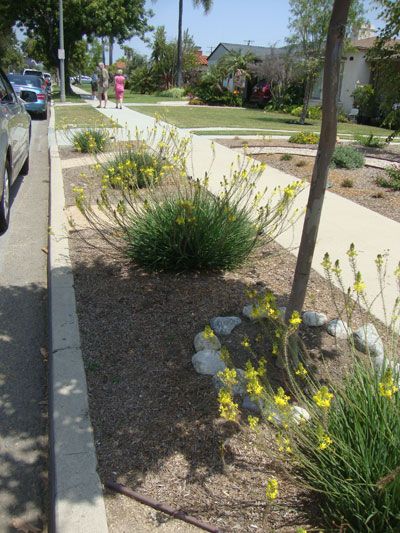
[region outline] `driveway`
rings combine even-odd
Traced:
[[[30,155],[30,171],[27,176],[18,178],[11,191],[12,199],[10,228],[0,239],[0,533],[18,530],[25,531],[36,531],[27,528],[25,522],[38,526],[40,532],[43,517],[47,514],[47,500],[47,394],[46,390],[47,338],[47,256],[49,171],[48,162],[47,121],[33,120],[32,125],[32,137]]]

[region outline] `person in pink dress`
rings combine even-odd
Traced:
[[[120,69],[118,69],[117,72],[116,76],[114,78],[115,93],[116,99],[116,108],[118,108],[122,109],[122,104],[124,95],[125,77],[121,74],[124,72]]]

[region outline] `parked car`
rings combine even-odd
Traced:
[[[42,119],[47,119],[48,105],[49,96],[46,83],[45,83],[44,78],[33,75],[23,75],[9,74],[8,78],[12,85],[17,95],[24,101],[26,110],[31,113],[40,115]]]
[[[272,94],[270,88],[270,84],[266,80],[262,80],[255,85],[252,90],[249,100],[249,102],[256,105],[261,108],[265,107],[268,102],[272,99]]]
[[[4,72],[0,69],[0,233],[4,233],[8,226],[10,213],[10,189],[14,181],[20,174],[24,175],[28,173],[29,169],[29,150],[31,131],[31,119],[25,108],[23,101],[16,95]]]

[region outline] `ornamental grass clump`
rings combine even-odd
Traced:
[[[292,143],[301,144],[318,144],[319,140],[319,135],[316,134],[311,132],[299,132],[294,134],[293,134],[289,137],[288,142]]]
[[[263,165],[252,163],[238,157],[237,170],[233,165],[228,175],[210,192],[210,179],[207,173],[202,179],[192,179],[186,165],[190,138],[179,138],[175,130],[161,130],[154,129],[145,142],[138,137],[129,150],[129,158],[119,153],[111,163],[96,163],[95,168],[102,188],[95,200],[88,187],[75,187],[77,206],[88,222],[107,242],[122,251],[124,255],[145,269],[156,271],[223,270],[232,269],[242,264],[259,244],[268,242],[290,227],[299,215],[298,210],[293,208],[293,203],[302,186],[302,182],[296,181],[283,188],[275,188],[270,198],[266,198],[266,189],[257,191],[257,183],[264,169]]]
[[[126,147],[121,147],[111,161],[103,164],[103,182],[107,181],[113,187],[126,186],[132,188],[142,188],[157,184],[162,178],[164,162],[157,153],[152,153],[145,145],[134,145],[130,144]]]
[[[385,168],[386,176],[383,176],[376,179],[376,184],[382,187],[389,188],[395,191],[400,191],[400,168],[395,166]]]
[[[72,141],[74,149],[79,152],[84,153],[96,153],[103,152],[108,144],[110,139],[110,135],[106,130],[102,129],[96,129],[90,128],[75,132],[72,136]]]
[[[329,531],[374,532],[400,532],[400,392],[399,331],[400,295],[391,313],[384,345],[385,356],[381,358],[357,352],[352,335],[348,337],[347,349],[352,362],[349,370],[341,377],[328,375],[323,382],[317,379],[300,336],[292,343],[302,320],[298,313],[294,313],[286,325],[272,293],[260,295],[251,290],[248,295],[253,301],[252,319],[258,321],[261,329],[253,341],[246,337],[241,344],[249,351],[250,358],[245,367],[246,391],[250,399],[259,408],[260,416],[247,416],[247,425],[258,432],[258,445],[281,462],[298,483],[316,493],[321,510],[321,521]],[[345,316],[341,317],[351,328],[356,309],[360,310],[367,308],[366,284],[357,266],[357,251],[352,244],[347,253],[354,280],[348,290],[344,287],[339,260],[333,263],[326,253],[322,264],[329,282],[342,287],[344,298],[336,307],[344,310]],[[220,354],[228,368],[218,374],[224,385],[223,393],[224,407],[219,414],[232,422],[243,423],[243,418],[234,394],[234,387],[240,382],[230,354],[223,346]],[[286,372],[285,382],[280,385],[268,379],[270,355],[282,358]],[[379,254],[375,261],[382,295],[387,269],[387,258]],[[267,503],[271,506],[281,488],[274,481],[274,486],[268,483]],[[271,448],[269,439],[264,442],[263,436],[272,434],[275,438],[275,446]],[[400,294],[400,265],[394,272]],[[298,345],[297,362],[292,356],[292,345]],[[265,431],[259,427],[264,423],[272,427]],[[268,352],[260,355],[266,345]]]

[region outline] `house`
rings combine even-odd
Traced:
[[[271,50],[272,52],[277,53],[285,51],[287,47],[278,48],[259,46],[255,46],[242,44],[226,43],[219,43],[216,47],[211,53],[208,57],[208,65],[213,65],[217,63],[224,55],[234,52],[244,54],[251,53],[255,58],[255,62],[262,62],[266,56],[271,54]]]
[[[200,48],[199,47],[196,51],[196,56],[197,68],[202,71],[207,69],[208,64],[208,60],[207,56],[205,56]]]

